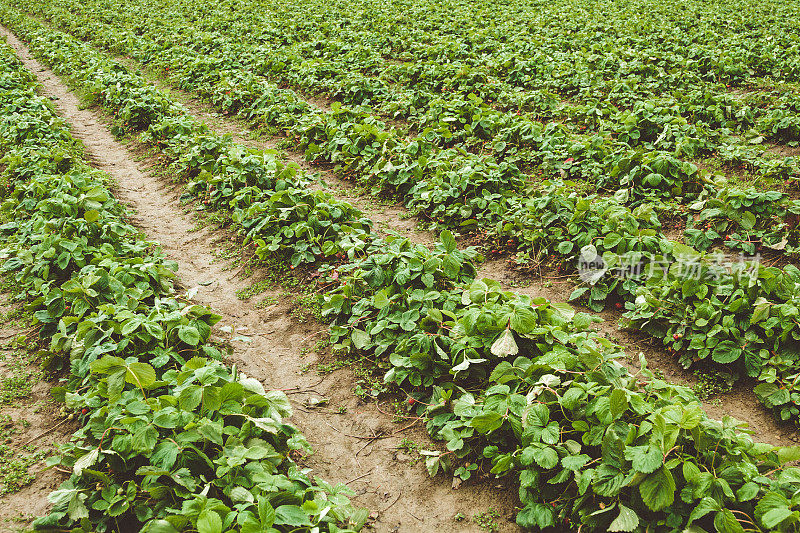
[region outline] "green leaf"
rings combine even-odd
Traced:
[[[736,493],[737,499],[739,502],[743,502],[751,500],[755,498],[759,493],[760,489],[757,483],[751,482],[747,482],[738,489]]]
[[[351,333],[351,337],[354,347],[359,350],[363,350],[369,345],[370,341],[370,337],[368,333],[362,330],[358,329],[354,329]]]
[[[575,244],[571,241],[562,241],[557,245],[557,250],[560,254],[565,255],[569,254],[572,250]]]
[[[626,392],[624,390],[616,388],[612,392],[610,396],[610,410],[613,420],[618,418],[628,409],[628,401]]]
[[[91,223],[95,222],[99,219],[100,213],[96,210],[89,210],[84,213],[84,218],[87,222]]]
[[[584,287],[579,287],[573,290],[568,299],[568,301],[572,301],[578,299],[590,290],[590,287]]]
[[[639,487],[642,499],[647,506],[654,511],[659,511],[667,507],[673,503],[675,494],[676,485],[671,472],[662,466],[661,468],[646,477],[641,483]]]
[[[262,496],[259,496],[258,501],[258,514],[262,527],[271,527],[274,523],[276,516],[275,511],[268,499]]]
[[[764,526],[768,528],[773,528],[788,518],[796,514],[786,507],[780,508],[780,507],[771,509],[764,514],[761,519]]]
[[[723,364],[727,364],[737,360],[741,356],[742,350],[734,341],[726,340],[717,344],[712,353],[712,359],[716,362]]]
[[[575,315],[574,308],[570,305],[566,303],[562,302],[551,302],[550,305],[553,309],[567,321],[572,320]]]
[[[68,501],[67,513],[70,519],[74,521],[80,521],[81,519],[89,517],[89,512],[84,503],[87,497],[87,494],[77,493]]]
[[[148,389],[156,382],[156,373],[152,366],[146,363],[136,362],[132,362],[127,368],[125,379],[128,383],[135,385],[141,389]]]
[[[301,507],[294,505],[281,505],[275,509],[275,519],[274,524],[279,525],[287,525],[296,527],[305,526],[313,526],[307,514]]]
[[[158,432],[152,425],[146,425],[135,431],[131,437],[131,445],[133,449],[137,451],[150,453],[156,447],[158,436]]]
[[[81,457],[74,463],[73,468],[74,475],[81,477],[83,469],[88,468],[94,465],[97,461],[99,457],[99,448],[93,448],[93,449]]]
[[[387,297],[386,289],[382,289],[376,293],[373,297],[373,305],[378,309],[382,309],[388,306],[391,303]]]
[[[628,446],[625,450],[625,458],[631,461],[633,469],[639,472],[650,474],[663,465],[663,456],[661,450],[655,446],[651,445],[643,446]]]
[[[198,533],[222,533],[223,527],[223,523],[220,515],[215,512],[205,508],[198,517],[197,522],[197,527]]]
[[[452,233],[448,230],[441,231],[440,237],[441,241],[444,246],[447,253],[451,253],[457,249],[457,244]]]
[[[635,530],[639,524],[639,517],[633,510],[625,506],[620,502],[618,502],[619,514],[609,526],[608,531],[613,532],[630,532]]]
[[[779,460],[783,464],[787,463],[800,460],[800,446],[791,446],[789,447],[785,447],[777,448],[775,452]]]
[[[184,325],[180,325],[177,330],[179,339],[187,344],[191,346],[196,346],[200,343],[201,337],[198,329],[192,326]]]
[[[703,497],[695,506],[691,513],[690,512],[688,523],[690,524],[695,520],[697,520],[705,516],[710,512],[715,511],[721,511],[721,506],[717,501],[710,497]]]
[[[744,211],[741,216],[742,216],[740,224],[746,230],[750,230],[755,226],[756,222],[756,217],[752,212],[748,211]]]
[[[790,402],[790,395],[788,390],[776,383],[760,383],[754,387],[754,392],[759,400],[766,406],[770,408],[776,407],[784,404]]]
[[[750,319],[750,325],[755,324],[769,318],[770,314],[771,304],[762,297],[758,300],[765,300],[762,302],[756,302],[753,314]]]
[[[231,501],[235,503],[242,502],[246,502],[251,503],[255,501],[253,494],[248,490],[240,486],[236,486],[231,489],[230,494]]]
[[[223,444],[222,429],[222,422],[213,422],[207,419],[203,419],[199,425],[198,430],[202,436],[211,442],[221,446]]]
[[[558,463],[558,455],[556,451],[549,447],[544,447],[540,448],[536,448],[533,452],[533,459],[538,465],[544,469],[550,469],[555,467]]]
[[[486,434],[496,430],[503,425],[503,418],[498,412],[490,411],[474,416],[470,422],[470,426],[476,429],[480,433]]]
[[[529,309],[520,307],[515,309],[510,319],[510,328],[517,332],[524,335],[532,332],[537,326],[537,315]]]
[[[714,516],[714,525],[718,533],[744,533],[744,529],[733,513],[727,509],[723,509]]]
[[[576,471],[581,469],[585,464],[589,462],[590,458],[587,454],[581,454],[580,455],[570,456],[566,456],[561,459],[561,463],[563,467],[567,470]]]
[[[541,503],[530,503],[520,510],[516,518],[516,523],[523,528],[531,529],[535,528],[544,529],[555,525],[554,513],[552,508]]]

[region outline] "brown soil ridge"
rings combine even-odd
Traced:
[[[429,478],[422,463],[398,449],[402,439],[409,438],[424,448],[436,447],[419,424],[399,432],[406,424],[397,424],[374,403],[364,403],[352,394],[357,379],[348,369],[337,370],[321,379],[300,370],[320,361],[320,354],[304,351],[312,346],[320,328],[316,323],[299,324],[290,317],[290,304],[282,302],[261,311],[241,302],[235,293],[251,286],[253,281],[236,278],[211,252],[226,238],[219,232],[205,230],[195,231],[195,223],[179,206],[176,192],[170,184],[138,167],[128,150],[111,135],[98,112],[81,108],[80,101],[52,71],[34,59],[26,46],[5,28],[0,28],[26,67],[36,75],[46,94],[53,99],[60,115],[72,125],[72,135],[85,144],[88,158],[99,169],[109,173],[117,184],[115,193],[119,200],[133,208],[132,220],[149,238],[160,242],[166,254],[180,265],[179,278],[185,287],[198,289],[192,301],[212,308],[224,317],[220,324],[232,326],[235,332],[249,337],[250,342],[234,342],[235,350],[232,359],[243,372],[260,380],[269,388],[287,390],[296,409],[292,422],[304,433],[316,452],[302,461],[314,474],[332,483],[348,483],[356,492],[353,503],[372,510],[376,531],[482,531],[471,520],[455,521],[453,517],[459,513],[468,518],[491,507],[499,512],[498,531],[518,531],[513,521],[516,489],[487,483],[466,483],[457,490],[451,489],[451,481],[442,477]],[[331,410],[306,409],[302,406],[312,398],[328,398]],[[337,407],[346,407],[346,414],[335,414]],[[265,295],[280,296],[277,291]]]

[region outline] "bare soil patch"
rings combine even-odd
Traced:
[[[29,327],[30,320],[22,311],[22,303],[11,303],[9,293],[0,293],[0,380],[0,532],[21,531],[29,527],[33,519],[46,514],[50,506],[46,496],[58,487],[67,475],[54,469],[45,470],[45,459],[56,452],[56,444],[66,442],[77,425],[61,416],[59,405],[51,398],[50,391],[57,381],[52,377],[45,379],[39,364],[35,359],[37,333]]]

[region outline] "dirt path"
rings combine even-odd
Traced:
[[[292,302],[281,298],[278,291],[263,293],[276,299],[277,303],[260,310],[239,300],[235,293],[251,286],[258,278],[239,279],[229,271],[226,262],[217,260],[213,252],[225,244],[225,235],[204,229],[196,232],[193,218],[178,206],[177,192],[169,184],[138,167],[129,151],[113,137],[103,123],[103,117],[94,111],[81,108],[79,100],[55,74],[34,59],[25,46],[4,28],[0,33],[5,34],[27,68],[36,74],[46,94],[54,100],[59,112],[72,126],[72,134],[86,145],[88,159],[98,168],[111,174],[117,183],[116,196],[134,210],[133,221],[151,239],[159,241],[167,255],[180,265],[179,276],[184,287],[197,289],[193,301],[212,308],[223,316],[221,323],[248,337],[250,342],[234,342],[235,351],[232,359],[242,371],[261,380],[267,388],[287,389],[296,408],[293,420],[315,448],[315,453],[303,461],[317,475],[332,483],[348,483],[358,493],[353,503],[372,509],[376,531],[481,531],[471,520],[456,522],[453,517],[460,513],[468,518],[491,507],[500,512],[499,531],[515,531],[514,517],[515,490],[501,490],[487,483],[467,484],[452,491],[450,480],[442,477],[429,478],[418,456],[398,448],[404,439],[429,449],[434,447],[423,428],[416,426],[397,432],[408,424],[393,423],[391,416],[380,411],[374,403],[364,403],[352,393],[357,381],[350,369],[340,369],[322,377],[301,370],[316,364],[321,358],[312,348],[322,329],[318,323],[299,323],[290,316]],[[307,409],[302,407],[315,399],[328,398],[328,409]],[[386,438],[370,439],[378,435]]]
[[[49,507],[47,495],[58,487],[67,476],[56,470],[44,470],[44,458],[55,453],[55,444],[67,442],[76,424],[60,416],[59,407],[49,393],[54,384],[44,379],[39,363],[34,360],[36,332],[31,330],[21,302],[11,303],[7,292],[0,294],[0,532],[20,531],[28,528],[33,519],[46,513]]]

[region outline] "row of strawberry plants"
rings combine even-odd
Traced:
[[[531,250],[555,252],[566,258],[573,258],[586,249],[597,255],[611,269],[646,261],[657,263],[675,263],[674,244],[664,238],[653,210],[644,205],[632,211],[625,207],[624,194],[611,198],[583,197],[561,184],[549,184],[524,201],[513,198],[506,200],[509,210],[493,208],[498,216],[495,231],[524,254]],[[753,318],[752,306],[761,299],[778,306],[784,302],[760,285],[757,290],[749,290],[745,305],[716,314],[710,322],[697,327],[693,335],[686,334],[686,316],[670,306],[664,306],[658,314],[648,316],[649,309],[638,309],[649,321],[642,319],[634,312],[630,324],[666,339],[665,344],[680,354],[680,360],[686,366],[707,358],[719,344],[720,348],[712,359],[718,363],[732,366],[749,375],[763,378],[768,383],[775,381],[792,383],[796,372],[776,353],[790,347],[792,341],[784,336],[768,343],[771,332],[756,333],[744,322],[734,328],[727,323],[740,315],[745,322]],[[728,205],[728,214],[715,213],[714,209],[704,210],[703,215],[707,220],[718,216],[717,227],[738,224],[739,231],[724,243],[749,251],[754,231],[768,227],[778,220],[781,228],[773,227],[765,243],[794,250],[797,246],[797,231],[791,224],[791,210],[797,211],[797,202],[789,202],[778,192],[761,201],[761,208],[740,212],[741,207],[753,204],[746,199],[741,205],[730,205],[733,198],[755,192],[724,189],[707,202]],[[637,293],[643,290],[671,291],[672,296],[680,301],[685,274],[678,273],[677,281],[655,276],[646,281],[632,277],[605,277],[590,280],[592,286],[580,288],[573,293],[573,298],[585,298],[590,307],[601,309],[612,294],[621,297],[632,309],[637,307]],[[780,417],[795,419],[796,396],[782,394]],[[713,288],[699,294],[699,302],[713,306],[713,295],[718,291],[712,280],[704,280]],[[721,241],[721,234],[709,229],[703,235],[705,245],[715,239]],[[763,396],[763,387],[757,391],[766,405],[773,408],[775,400]],[[692,342],[690,338],[705,336],[710,330],[714,334],[710,340]],[[659,328],[649,327],[655,318],[659,320]],[[793,337],[797,333],[790,327],[785,335]],[[665,326],[664,322],[684,325],[672,327]],[[722,348],[735,346],[723,354]],[[660,336],[668,330],[668,337]],[[734,211],[742,216],[731,216]],[[742,347],[749,342],[747,351]]]
[[[163,532],[193,530],[205,533],[228,531],[354,531],[365,522],[368,511],[351,508],[347,488],[314,481],[290,457],[291,452],[311,450],[301,433],[282,419],[291,415],[290,403],[281,391],[265,391],[260,382],[222,364],[222,352],[209,341],[210,330],[220,317],[205,308],[183,302],[173,289],[176,265],[164,258],[156,243],[146,241],[126,220],[126,210],[107,190],[108,177],[90,168],[82,158],[82,147],[70,136],[67,124],[57,118],[48,100],[36,94],[35,77],[22,67],[11,48],[3,44],[0,72],[0,146],[2,153],[3,272],[16,281],[20,297],[30,301],[43,339],[49,339],[50,365],[70,370],[65,385],[54,390],[82,424],[52,463],[70,470],[72,475],[49,498],[54,505],[50,514],[34,523],[38,530],[106,531],[130,528]]]
[[[636,377],[615,361],[620,349],[588,330],[592,319],[563,306],[504,292],[491,280],[474,281],[473,251],[458,252],[453,236],[446,232],[433,251],[399,238],[383,241],[366,233],[331,234],[353,262],[336,266],[339,286],[326,295],[325,313],[333,320],[332,332],[339,347],[375,353],[387,370],[387,381],[410,386],[413,401],[434,435],[447,441],[447,452],[433,453],[426,461],[431,471],[467,460],[480,462],[497,475],[518,476],[522,506],[516,521],[525,527],[544,528],[559,523],[588,530],[677,531],[689,525],[737,532],[750,521],[767,530],[790,528],[799,519],[791,496],[800,486],[800,471],[783,463],[796,457],[797,450],[755,444],[736,430],[736,423],[710,421],[689,390],[651,378],[646,370]],[[153,111],[148,122],[130,122],[140,109],[151,110],[154,97],[166,104],[167,98],[79,42],[33,40],[33,51],[60,62],[57,66],[83,88],[97,93],[130,131],[141,131],[190,176],[195,175],[193,193],[224,194],[233,210],[257,190],[241,195],[226,190],[225,177],[240,168],[228,154],[241,155],[230,142],[211,134],[176,107]],[[238,213],[239,220],[254,239],[277,223],[263,220],[270,206],[263,200]],[[280,210],[323,221],[324,211],[308,216],[308,204],[282,205]],[[306,233],[293,232],[294,245],[303,245]],[[279,190],[272,193],[284,200],[288,197]],[[115,383],[126,382],[122,372]],[[197,187],[204,180],[209,188]]]
[[[564,117],[529,115],[522,117],[493,110],[484,99],[465,94],[450,97],[413,95],[412,100],[429,102],[419,112],[417,123],[427,139],[442,145],[488,146],[497,158],[527,165],[544,164],[546,169],[567,159],[574,160],[567,168],[576,176],[597,178],[615,168],[619,159],[631,159],[631,148],[642,146],[692,157],[716,149],[733,162],[746,158],[748,164],[768,175],[786,177],[797,173],[794,159],[767,159],[756,156],[758,152],[729,134],[728,127],[736,130],[752,126],[768,106],[772,106],[769,116],[780,111],[781,115],[768,119],[763,136],[771,137],[792,126],[782,126],[795,105],[788,93],[779,98],[769,98],[765,95],[748,96],[741,101],[723,92],[711,96],[708,90],[700,90],[691,97],[683,94],[669,98],[663,96],[642,100],[636,99],[618,108],[612,104],[595,103],[570,111]],[[316,87],[325,87],[326,83],[303,70],[301,75],[292,75],[292,60],[253,44],[231,42],[230,29],[209,31],[199,20],[186,21],[174,39],[165,38],[164,25],[174,29],[176,22],[183,17],[173,9],[160,17],[151,10],[147,22],[142,21],[138,10],[115,5],[119,11],[110,12],[110,7],[101,2],[94,9],[81,5],[73,5],[70,12],[60,5],[50,15],[72,25],[81,36],[97,40],[118,51],[140,48],[142,39],[159,42],[147,55],[147,60],[160,56],[163,62],[189,41],[206,56],[195,68],[233,64],[267,76],[274,81],[301,80]],[[570,139],[551,138],[544,151],[531,137],[524,129],[509,126],[521,121],[529,124],[532,118],[543,120],[577,119],[578,125],[550,123],[557,129],[564,129]],[[741,125],[717,122],[718,112],[700,112],[694,97],[726,116],[745,117]],[[337,54],[330,57],[314,56],[314,61],[324,60],[326,66],[317,70],[324,73],[340,73],[345,67],[336,65]],[[342,99],[344,103],[353,105],[376,104],[365,96]],[[647,173],[669,178],[674,171],[667,173],[656,170]],[[169,61],[173,66],[186,64],[184,57]],[[295,67],[305,69],[308,62],[297,60]],[[341,83],[360,83],[347,76]],[[282,66],[277,74],[271,66],[276,62]],[[504,85],[500,79],[492,82],[494,88]],[[595,136],[578,135],[578,128]],[[654,186],[666,178],[644,184]],[[628,148],[628,152],[621,155],[614,153]]]

